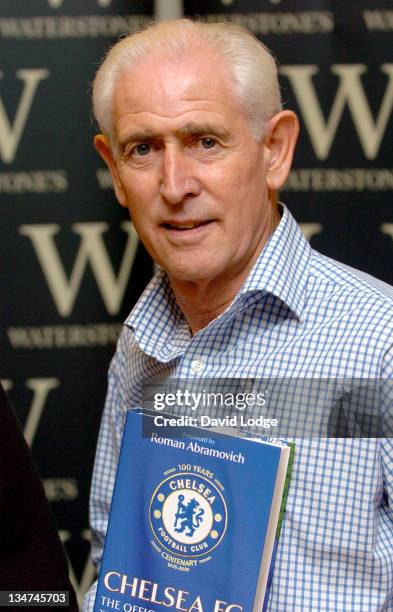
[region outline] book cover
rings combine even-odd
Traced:
[[[131,410],[127,415],[102,563],[99,577],[94,611],[122,610],[126,612],[162,612],[166,610],[180,610],[190,612],[258,612],[262,610],[275,538],[290,451],[289,447],[221,434],[211,430],[189,427],[176,431],[176,437],[165,435],[161,426],[155,426],[153,417],[143,417],[148,430],[142,436],[142,414]]]

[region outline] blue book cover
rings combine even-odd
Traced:
[[[154,425],[154,417],[143,416],[144,432],[142,436],[142,414],[131,410],[127,415],[95,603],[94,612],[117,610],[128,612],[162,612],[170,610],[193,612],[261,612],[264,601],[289,456],[290,447],[221,434],[211,430],[189,427],[176,431],[176,437],[163,433],[162,427]]]

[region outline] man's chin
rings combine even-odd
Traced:
[[[194,266],[196,265],[190,265],[190,267],[175,267],[167,268],[166,271],[171,282],[174,283],[181,283],[204,284],[214,279],[215,276],[212,270],[210,274],[209,271],[205,266],[201,269]]]

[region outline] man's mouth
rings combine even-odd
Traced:
[[[205,221],[200,221],[178,222],[166,222],[161,225],[167,229],[178,231],[183,231],[192,230],[206,225],[212,222],[212,220],[207,220]]]

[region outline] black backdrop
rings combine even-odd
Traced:
[[[71,576],[80,597],[94,577],[89,561],[87,502],[95,444],[106,387],[106,371],[121,323],[151,276],[152,265],[137,239],[123,209],[115,205],[109,177],[91,145],[94,129],[90,114],[89,85],[104,50],[119,36],[135,28],[153,14],[152,2],[140,0],[2,0],[0,7],[0,206],[1,350],[0,375],[17,410],[36,459],[70,559]],[[316,249],[393,283],[393,170],[391,166],[393,90],[393,5],[391,1],[272,0],[185,0],[184,12],[208,20],[229,20],[244,25],[260,36],[279,58],[283,96],[287,107],[297,111],[303,128],[294,167],[282,196]]]

